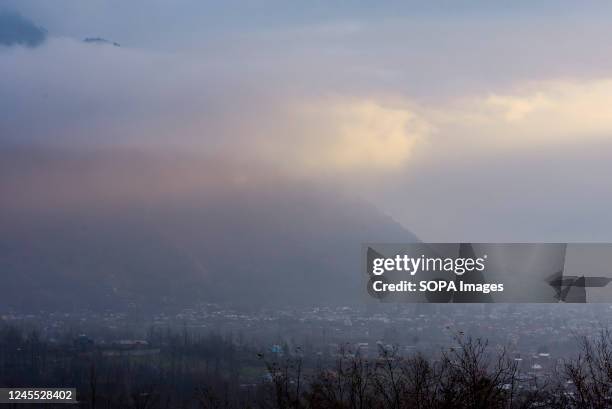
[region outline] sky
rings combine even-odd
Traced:
[[[190,152],[215,163],[245,162],[306,183],[334,186],[364,199],[427,241],[536,241],[575,242],[612,240],[612,183],[612,51],[610,18],[612,5],[601,2],[455,2],[377,2],[369,6],[345,2],[224,2],[151,0],[147,1],[3,0],[2,10],[18,13],[47,30],[47,40],[38,47],[0,46],[0,145],[34,145],[51,147],[129,149]],[[119,43],[122,47],[82,42],[85,37],[100,37]]]

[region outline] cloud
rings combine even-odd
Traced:
[[[401,102],[390,102],[382,99],[326,97],[310,100],[289,102],[276,119],[273,126],[264,125],[254,140],[253,150],[264,157],[289,164],[299,171],[305,171],[315,175],[322,173],[336,172],[342,174],[351,174],[351,172],[369,172],[373,173],[395,171],[402,168],[407,162],[418,143],[428,136],[430,128],[426,121],[410,108],[408,104]]]
[[[320,118],[328,117],[330,122],[329,131],[329,139],[322,141],[321,145],[315,146],[312,153],[306,156],[306,162],[314,162],[316,167],[319,163],[345,169],[351,169],[361,167],[372,170],[377,170],[389,168],[396,169],[405,164],[419,139],[426,137],[429,130],[426,122],[408,109],[401,107],[386,106],[378,102],[366,100],[335,104],[329,107],[317,105],[313,112]],[[315,123],[318,118],[313,118]]]
[[[8,81],[10,91],[0,96],[0,104],[5,108],[0,114],[5,142],[81,146],[135,146],[141,148],[167,148],[199,151],[208,156],[224,156],[231,160],[263,161],[265,166],[276,165],[301,174],[309,173],[314,176],[336,172],[347,174],[356,171],[379,172],[399,169],[406,163],[417,143],[428,135],[430,126],[407,102],[382,97],[314,95],[303,91],[281,91],[256,77],[244,79],[242,70],[235,68],[233,60],[220,65],[194,55],[159,53],[129,48],[101,47],[68,39],[54,38],[39,50],[17,50],[0,54],[0,75]],[[287,81],[280,72],[277,80],[281,85]]]
[[[22,45],[32,47],[38,46],[43,43],[46,38],[46,31],[17,13],[0,10],[0,46],[5,46]]]
[[[536,149],[544,147],[583,145],[612,141],[612,77],[587,80],[551,80],[521,84],[507,91],[459,99],[429,110],[425,117],[436,126],[440,144],[438,148],[448,145],[454,150],[461,146],[469,146],[471,154],[498,152],[506,153],[517,150]]]
[[[582,232],[579,238],[590,239],[589,232],[599,231],[603,238],[612,228],[608,210],[611,199],[606,175],[612,173],[612,159],[606,151],[612,144],[612,79],[609,75],[610,60],[593,39],[605,38],[603,26],[590,28],[589,41],[578,41],[567,28],[542,27],[536,20],[525,28],[510,21],[480,23],[467,20],[459,23],[377,24],[333,25],[292,31],[272,29],[258,34],[232,32],[215,46],[166,51],[137,48],[110,30],[95,30],[75,39],[52,37],[38,48],[12,47],[0,49],[0,76],[4,82],[0,100],[0,146],[36,144],[80,148],[105,147],[172,152],[187,151],[195,157],[188,166],[176,170],[173,163],[156,174],[140,164],[122,169],[111,163],[100,175],[79,164],[43,178],[44,171],[26,173],[27,158],[18,158],[22,168],[3,171],[5,185],[27,174],[30,190],[15,186],[25,197],[14,204],[36,202],[37,192],[47,192],[59,202],[84,199],[95,202],[114,197],[184,198],[195,189],[216,193],[227,184],[297,178],[319,185],[329,182],[362,195],[431,241],[466,239],[465,232],[473,232],[481,240],[506,237],[504,232],[515,232],[511,240],[528,240],[529,235],[545,230],[548,235],[531,238],[565,241],[572,237],[557,232]],[[102,35],[122,43],[123,47],[99,47],[79,41],[86,35]],[[76,195],[56,187],[61,180],[74,181]],[[70,173],[90,175],[91,183],[72,177]],[[565,65],[569,44],[577,56]]]
[[[395,172],[401,174],[413,163],[421,164],[442,159],[452,161],[454,157],[499,154],[555,144],[581,144],[608,139],[612,133],[612,79],[524,81],[499,91],[426,101],[386,89],[339,92],[327,88],[307,65],[302,71],[295,65],[277,64],[269,53],[258,59],[255,54],[248,54],[249,61],[238,61],[235,54],[219,55],[214,60],[207,55],[190,52],[157,52],[127,47],[100,47],[65,38],[50,38],[44,46],[34,49],[15,48],[0,52],[0,73],[8,87],[0,96],[0,139],[6,143],[25,143],[79,146],[133,146],[141,148],[181,149],[235,161],[259,162],[314,179],[331,176],[350,181],[366,174],[385,177]],[[301,79],[296,87],[295,76]],[[313,84],[312,91],[304,85]]]
[[[425,240],[435,241],[514,242],[610,241],[612,222],[608,209],[612,199],[608,175],[612,172],[612,78],[586,80],[553,80],[518,84],[513,87],[486,94],[455,98],[438,105],[418,106],[418,113],[435,128],[426,140],[417,147],[403,175],[386,176],[382,186],[373,186],[368,194],[378,204]]]

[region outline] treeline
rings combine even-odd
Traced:
[[[290,353],[264,352],[237,346],[233,340],[214,334],[198,335],[185,331],[151,331],[148,336],[147,353],[108,353],[111,349],[76,341],[56,343],[44,340],[35,332],[26,333],[13,326],[1,326],[0,331],[0,387],[76,387],[80,408],[162,409],[221,408],[364,409],[368,408],[465,409],[563,408],[594,409],[612,408],[612,337],[608,331],[603,331],[593,338],[579,338],[576,356],[559,361],[546,377],[531,376],[519,370],[519,364],[503,349],[490,348],[485,340],[458,335],[453,346],[432,359],[421,355],[401,356],[395,348],[382,348],[377,358],[369,358],[345,349],[331,360],[307,356],[298,348]],[[37,407],[20,403],[19,408]]]
[[[198,391],[204,386],[236,397],[240,390],[240,370],[245,366],[258,366],[261,372],[265,372],[265,367],[259,359],[255,351],[245,347],[238,348],[233,340],[215,333],[201,334],[186,330],[152,329],[147,333],[146,344],[96,343],[85,336],[71,333],[60,336],[57,340],[45,340],[35,331],[25,331],[18,327],[10,325],[0,326],[0,387],[76,387],[80,408],[133,408],[144,409],[167,408],[199,408],[197,401]],[[18,408],[27,408],[26,404],[19,404]]]

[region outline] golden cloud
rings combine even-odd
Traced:
[[[552,81],[536,83],[511,92],[499,93],[456,101],[443,109],[432,109],[426,117],[440,129],[441,134],[453,135],[455,140],[470,140],[483,147],[494,147],[507,149],[555,143],[562,144],[582,143],[598,140],[612,140],[612,79],[585,81]]]
[[[274,132],[269,132],[257,141],[258,151],[273,155],[310,172],[318,170],[344,172],[359,170],[386,171],[401,168],[407,161],[415,148],[416,144],[431,132],[431,126],[405,103],[385,103],[370,99],[321,99],[313,102],[290,104],[283,114],[283,124],[277,126]]]
[[[612,79],[585,81],[545,81],[491,94],[458,99],[432,106],[419,105],[405,99],[373,98],[331,98],[288,104],[277,112],[277,119],[273,127],[267,127],[256,141],[256,152],[268,160],[283,161],[294,169],[312,174],[316,171],[346,173],[357,171],[388,172],[403,168],[417,152],[425,160],[435,152],[439,156],[475,155],[497,151],[510,152],[535,146],[580,144],[602,140],[612,140]]]

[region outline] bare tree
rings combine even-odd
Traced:
[[[600,409],[612,407],[612,335],[608,329],[602,329],[594,340],[585,336],[580,339],[580,353],[576,359],[567,361],[564,366],[566,378],[573,387],[566,393],[573,406],[578,409]]]

